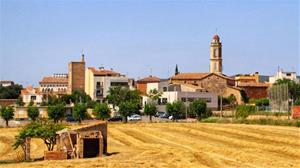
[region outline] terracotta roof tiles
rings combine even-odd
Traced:
[[[45,77],[38,83],[43,84],[47,83],[56,84],[68,84],[68,78],[66,77]]]

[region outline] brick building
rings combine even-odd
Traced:
[[[75,90],[80,90],[84,91],[85,87],[85,63],[84,56],[82,53],[82,57],[81,61],[77,62],[70,62],[68,66],[69,72],[68,84],[69,88],[68,92],[71,93]]]
[[[242,89],[246,92],[248,98],[251,99],[267,98],[268,96],[268,89],[270,86],[270,84],[266,83],[257,83],[252,82],[248,83],[239,83],[238,87]]]

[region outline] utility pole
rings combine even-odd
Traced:
[[[188,104],[187,99],[187,92],[185,92],[185,101],[186,99],[185,104],[186,104],[185,107],[185,112],[186,118],[186,122],[188,122],[187,113],[187,102]]]

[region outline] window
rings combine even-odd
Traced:
[[[101,85],[99,81],[98,83],[97,81],[96,86],[97,89],[100,88]]]
[[[167,87],[163,87],[163,92],[166,92],[168,90]]]
[[[214,52],[214,58],[217,58],[218,56],[218,51],[215,47]]]
[[[183,102],[186,102],[186,98],[181,98],[182,103]]]
[[[164,105],[168,103],[167,98],[162,98],[162,105]]]
[[[31,101],[35,101],[36,100],[36,96],[31,96],[31,99],[30,97]]]

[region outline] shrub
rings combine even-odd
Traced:
[[[295,106],[299,106],[300,104],[300,99],[297,99],[294,103]]]
[[[235,116],[235,118],[241,118],[245,119],[246,118],[251,114],[255,112],[255,106],[242,105],[238,105],[240,106],[237,106]]]

